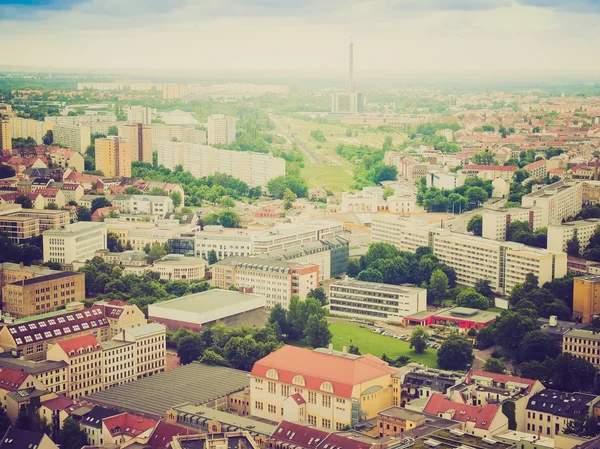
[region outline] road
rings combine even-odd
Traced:
[[[317,165],[321,164],[309,150],[307,149],[302,141],[298,139],[292,131],[284,127],[279,117],[269,114],[270,120],[276,125],[277,129],[277,134],[281,135],[291,144],[290,136],[307,159],[309,163],[313,165]]]

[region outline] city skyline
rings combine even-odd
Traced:
[[[201,4],[183,0],[168,3],[129,1],[125,4],[112,0],[9,0],[0,2],[0,24],[6,36],[0,55],[11,66],[41,67],[116,70],[176,70],[210,72],[225,71],[320,73],[327,74],[339,73],[348,65],[345,49],[352,35],[358,57],[355,66],[357,77],[362,73],[394,74],[435,73],[459,74],[470,73],[543,73],[548,76],[567,74],[594,74],[600,70],[600,59],[592,57],[600,43],[600,3],[596,0],[565,1],[525,0],[456,1],[442,0],[418,1],[336,1],[300,3],[265,0],[250,3],[234,0]]]

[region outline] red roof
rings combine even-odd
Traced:
[[[318,447],[319,449],[323,448],[327,448],[360,449],[370,449],[374,447],[377,443],[369,443],[364,441],[360,441],[336,433],[332,433],[327,436],[325,440],[320,443]],[[381,447],[378,443],[376,447]]]
[[[526,170],[530,170],[545,166],[546,164],[546,160],[542,159],[529,164],[523,167]]]
[[[96,209],[92,215],[90,216],[95,217],[99,217],[109,213],[111,211],[117,211],[120,209],[116,206],[109,206],[105,207]]]
[[[272,369],[277,371],[279,381],[291,385],[295,376],[299,375],[304,377],[306,389],[319,390],[324,382],[330,382],[333,386],[333,394],[351,399],[353,386],[397,372],[384,362],[374,357],[361,356],[357,357],[347,357],[313,351],[306,349],[287,345],[268,355],[254,364],[251,374],[257,377],[265,378],[268,371]]]
[[[64,183],[61,188],[61,190],[69,190],[73,191],[80,187],[80,184],[76,184],[74,183],[70,184],[68,183]]]
[[[328,432],[322,430],[318,430],[312,427],[301,425],[286,421],[281,421],[271,436],[271,438],[281,442],[291,443],[295,446],[305,448],[317,448],[319,443],[329,436]]]
[[[560,175],[565,173],[565,170],[560,168],[554,168],[549,170],[549,174],[556,175]]]
[[[495,405],[489,404],[483,407],[459,403],[448,400],[443,394],[436,393],[431,396],[423,412],[437,416],[444,413],[452,411],[453,413],[452,420],[463,422],[471,422],[475,424],[475,428],[484,429],[489,429],[491,423],[499,411],[499,408]]]
[[[65,397],[59,397],[42,402],[41,405],[46,407],[52,410],[62,410],[66,409],[74,404],[74,402],[72,399]]]
[[[465,165],[462,170],[469,170],[490,171],[514,171],[518,170],[518,167],[514,166],[508,166],[488,165]]]
[[[147,443],[154,449],[169,449],[174,436],[181,435],[193,435],[198,433],[184,427],[163,421],[160,421],[152,433]]]
[[[60,189],[46,188],[40,188],[42,189],[37,189],[35,193],[47,198],[51,198],[55,197],[58,193]]]
[[[121,435],[127,435],[133,437],[137,436],[150,429],[151,429],[157,425],[157,421],[127,413],[123,413],[118,415],[113,416],[103,419],[103,424],[112,436]]]
[[[301,405],[306,403],[306,401],[304,399],[299,393],[294,393],[296,394],[291,395],[291,397],[297,404]]]
[[[68,180],[78,182],[84,182],[95,183],[101,178],[100,176],[84,174],[76,172],[71,172],[67,178]]]
[[[531,389],[536,382],[536,380],[507,375],[493,373],[479,370],[475,370],[471,369],[468,374],[465,382],[469,384],[472,376],[480,376],[490,378],[496,383],[507,384],[505,383],[511,382],[529,385],[525,392],[529,393]]]
[[[22,385],[29,376],[28,374],[22,371],[18,371],[10,368],[0,368],[0,389],[11,391],[16,391],[20,389]]]
[[[68,339],[60,341],[57,343],[70,358],[71,355],[76,356],[81,354],[79,353],[90,352],[102,349],[98,340],[93,335],[89,334],[87,335],[83,335]]]

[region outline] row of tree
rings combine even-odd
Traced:
[[[452,212],[456,213],[481,206],[493,193],[493,187],[491,181],[484,181],[477,177],[466,179],[463,185],[452,190],[439,189],[435,187],[427,187],[425,179],[422,179],[417,196],[417,203],[425,208],[428,212]]]

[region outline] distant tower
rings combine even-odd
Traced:
[[[348,85],[349,91],[353,92],[355,90],[353,78],[353,46],[352,37],[350,42],[349,49],[349,87]]]

